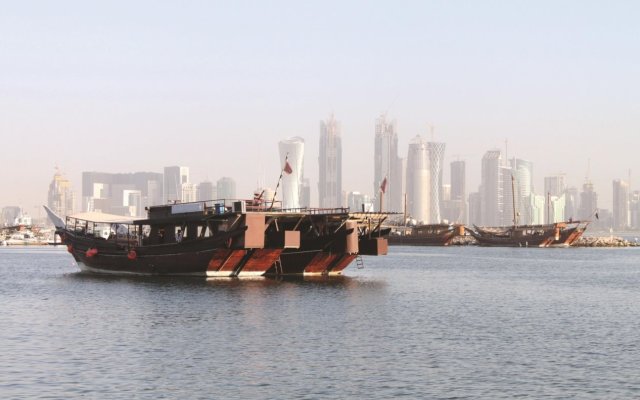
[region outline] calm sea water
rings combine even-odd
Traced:
[[[224,280],[112,277],[81,275],[64,249],[38,248],[0,248],[0,398],[149,398],[241,398],[442,398],[640,398],[640,249],[525,249],[392,247],[390,256],[365,258],[365,269],[348,268],[342,279],[290,280]]]

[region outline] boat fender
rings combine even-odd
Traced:
[[[93,257],[98,254],[98,250],[95,248],[90,248],[85,252],[86,257],[90,258]]]
[[[67,244],[67,250],[69,253],[73,253],[73,247],[70,243],[68,246]]]
[[[137,252],[134,250],[130,250],[127,255],[127,258],[132,261],[137,259]]]

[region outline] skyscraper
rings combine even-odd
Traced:
[[[75,198],[70,181],[63,177],[58,168],[56,168],[56,172],[50,184],[48,194],[48,207],[59,216],[64,218],[66,216],[73,214],[74,210],[74,204]]]
[[[221,177],[217,182],[217,198],[222,199],[231,200],[236,199],[236,186],[235,182],[232,178],[228,177]],[[270,201],[272,200],[268,199]]]
[[[558,175],[549,176],[545,177],[544,180],[545,196],[548,194],[553,196],[559,197],[563,195],[566,189],[565,180],[565,174],[556,174]]]
[[[451,170],[451,201],[458,202],[459,206],[456,212],[450,216],[449,220],[453,222],[467,223],[467,205],[466,198],[467,200],[466,189],[466,166],[465,161],[461,160],[451,162],[450,166]],[[455,214],[458,217],[454,218]]]
[[[199,201],[204,201],[213,200],[217,198],[216,192],[217,194],[216,186],[212,182],[207,180],[200,183],[197,187],[196,200]]]
[[[189,183],[189,167],[174,166],[164,167],[164,202],[167,203],[175,201],[183,201],[182,195],[183,193],[183,184]]]
[[[427,142],[418,135],[410,141],[407,159],[406,178],[407,212],[410,217],[421,223],[427,223],[431,222],[430,193],[430,167],[429,148]]]
[[[280,190],[283,199],[282,208],[300,208],[300,193],[303,176],[304,144],[304,139],[297,137],[293,137],[279,142],[280,164],[283,168],[285,165],[285,159],[286,157],[291,168],[291,173],[287,173],[283,174]]]
[[[402,160],[398,155],[397,143],[398,139],[395,127],[395,122],[387,122],[385,115],[381,115],[376,121],[375,130],[374,178],[373,188],[379,205],[380,196],[382,195],[385,211],[401,211],[403,208],[402,196],[403,190],[402,185]],[[380,189],[383,182],[386,182],[384,194]]]
[[[508,166],[499,166],[500,179],[502,186],[502,202],[500,215],[498,225],[505,226],[521,223],[518,213],[519,207],[516,203],[517,198],[514,194],[518,190],[513,169]],[[516,214],[514,216],[514,209]]]
[[[549,176],[544,178],[544,193],[546,204],[546,213],[550,214],[547,215],[546,222],[550,223],[564,221],[565,219],[565,213],[568,201],[566,194],[565,175],[563,174],[556,174],[558,175]]]
[[[597,211],[598,206],[597,203],[597,194],[594,189],[594,185],[589,180],[583,184],[583,189],[580,195],[579,215],[579,219],[584,220],[591,220],[594,216]]]
[[[504,207],[503,200],[503,178],[501,153],[500,150],[491,150],[486,152],[482,159],[481,174],[480,199],[480,216],[481,224],[487,226],[496,226],[501,225]]]
[[[311,203],[311,188],[310,183],[308,178],[303,178],[302,183],[300,190],[300,207],[305,208],[309,208]]]
[[[84,171],[82,175],[82,211],[95,211],[130,216],[140,216],[144,214],[144,207],[161,204],[163,203],[163,174],[151,172],[118,173],[90,172]]]
[[[469,223],[475,225],[482,224],[482,211],[481,192],[473,192],[469,194],[468,198],[469,218],[468,217]]]
[[[445,148],[446,147],[445,143],[429,142],[428,145],[429,149],[430,169],[430,182],[431,186],[430,191],[430,218],[432,223],[439,223],[442,219],[440,205],[442,198],[441,190],[443,183],[443,164]]]
[[[462,160],[450,162],[451,174],[451,199],[455,200],[458,199],[466,199],[466,163]]]
[[[14,225],[15,219],[23,212],[19,206],[8,206],[2,208],[0,220],[0,226],[10,226]]]
[[[623,180],[617,179],[613,181],[613,206],[612,210],[613,214],[613,228],[617,230],[622,230],[626,229],[630,226],[629,193],[629,184]]]
[[[319,165],[319,179],[318,184],[319,206],[323,208],[339,207],[342,206],[341,195],[342,197],[342,155],[340,126],[332,114],[328,120],[320,122]]]
[[[190,182],[186,182],[188,183],[183,183],[182,186],[181,201],[185,203],[191,202],[195,202],[196,200],[197,189],[195,184]]]
[[[573,187],[567,187],[564,192],[565,200],[565,206],[564,219],[578,219],[580,214],[580,206],[579,202],[580,198],[577,188]]]
[[[535,202],[530,199],[533,194],[533,162],[526,160],[514,158],[510,160],[511,169],[510,174],[515,178],[515,194],[516,216],[518,220],[518,224],[532,224],[534,220],[534,216],[544,210],[533,209],[537,207]],[[503,218],[503,221],[513,221],[513,199],[505,197],[505,210],[508,209],[508,215]],[[509,177],[505,184],[511,185],[511,178]],[[511,194],[511,187],[503,192]],[[509,203],[509,207],[506,206]]]
[[[636,191],[632,191],[634,192],[630,194],[630,229],[636,229],[640,228],[640,192]]]

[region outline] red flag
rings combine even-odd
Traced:
[[[285,159],[285,164],[283,170],[286,174],[291,174],[293,172],[292,168],[287,159]]]
[[[386,177],[385,177],[380,186],[380,190],[383,194],[386,193],[387,179]]]

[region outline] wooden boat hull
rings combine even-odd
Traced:
[[[174,243],[140,247],[126,243],[116,243],[104,239],[82,236],[69,231],[63,231],[61,236],[70,253],[83,271],[106,273],[157,275],[206,275],[210,261],[216,252],[226,244],[228,238],[234,235],[221,235],[217,238],[209,238],[190,242]]]
[[[456,236],[463,235],[465,230],[464,226],[455,224],[429,224],[412,227],[409,233],[389,235],[388,238],[389,245],[431,246],[448,246]]]
[[[230,211],[221,207],[210,208],[200,202],[150,207],[148,219],[122,222],[119,216],[103,215],[100,221],[71,216],[63,223],[60,218],[55,219],[58,234],[81,269],[87,271],[103,273],[155,275],[195,275],[211,277],[253,277],[267,275],[327,275],[340,274],[360,254],[382,255],[387,253],[386,230],[380,228],[386,213],[349,213],[344,209],[316,209],[305,211],[264,211],[256,212]]]
[[[487,228],[475,227],[475,230],[470,230],[470,232],[480,246],[509,247],[568,247],[580,238],[589,223],[585,222],[563,222],[553,224],[529,226]]]

